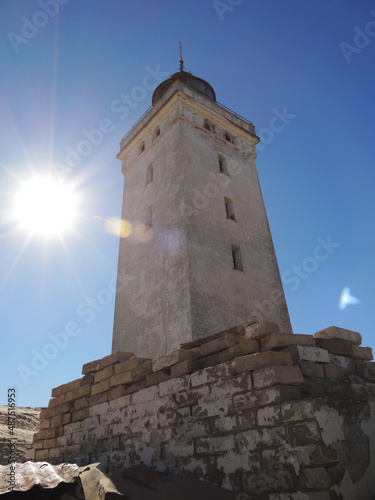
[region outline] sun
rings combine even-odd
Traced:
[[[71,227],[76,213],[76,207],[77,201],[76,196],[71,188],[49,177],[44,178],[35,178],[23,184],[19,191],[15,197],[15,217],[23,227],[33,233],[40,233],[46,235],[58,235],[67,229]]]

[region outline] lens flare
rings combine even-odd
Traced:
[[[105,224],[106,231],[110,234],[124,238],[125,238],[131,235],[133,231],[133,228],[131,223],[123,219],[116,217],[110,217],[106,219]]]
[[[360,300],[352,295],[351,295],[349,287],[345,287],[342,291],[339,301],[339,309],[344,310],[347,306],[348,305],[352,305],[359,304]]]

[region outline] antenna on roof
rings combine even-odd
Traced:
[[[180,72],[183,72],[184,68],[184,63],[182,57],[182,45],[180,40],[180,57],[179,66]]]

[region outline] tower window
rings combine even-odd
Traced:
[[[231,134],[229,132],[225,131],[224,137],[225,135],[225,140],[232,143],[233,142],[233,138]]]
[[[213,131],[214,129],[214,127],[211,121],[207,119],[204,119],[204,123],[203,125],[205,129],[209,131]]]
[[[154,132],[154,139],[156,139],[160,134],[160,128],[159,126],[157,127],[156,128]]]
[[[234,269],[241,271],[244,271],[243,266],[241,252],[241,251],[239,247],[240,246],[232,245],[232,254]]]
[[[229,176],[227,164],[227,162],[224,156],[220,155],[218,155],[219,168],[220,172],[224,174]]]
[[[234,210],[233,202],[230,198],[224,197],[226,213],[227,218],[229,219],[236,220]]]
[[[145,223],[146,229],[151,228],[152,226],[152,205],[150,205],[146,210]]]
[[[152,163],[147,167],[146,176],[146,185],[153,181],[153,163]]]
[[[145,149],[145,145],[144,140],[140,145],[139,150],[139,154],[141,154]]]

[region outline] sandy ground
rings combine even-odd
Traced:
[[[8,459],[10,455],[9,444],[11,442],[16,442],[16,462],[23,462],[27,460],[33,459],[33,449],[32,445],[33,441],[33,434],[38,431],[39,425],[39,414],[42,408],[18,407],[15,408],[16,416],[16,425],[14,429],[14,436],[10,435],[8,424],[8,406],[0,405],[0,464],[4,465],[8,464]]]

